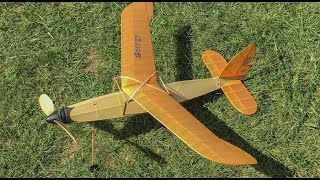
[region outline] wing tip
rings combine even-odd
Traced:
[[[238,147],[227,142],[223,140],[222,141],[228,146],[232,149],[233,153],[234,154],[228,157],[210,158],[206,157],[209,159],[215,162],[227,165],[253,165],[258,163],[256,159],[249,154]]]
[[[220,55],[223,56],[221,54],[215,51],[213,51],[209,49],[208,49],[202,52],[202,58],[203,60],[205,56],[208,56],[213,54],[215,55],[218,54],[216,55]]]
[[[257,160],[253,157],[247,153],[242,150],[238,148],[236,149],[239,149],[234,152],[236,153],[233,157],[223,158],[219,157],[219,158],[216,157],[212,158],[205,156],[199,153],[199,154],[203,156],[209,160],[214,162],[226,165],[237,165],[235,166],[244,165],[251,165],[258,164]]]
[[[257,105],[253,108],[242,110],[237,110],[243,114],[249,115],[253,115],[253,114],[257,113],[258,108]]]
[[[138,7],[143,8],[144,5],[146,7],[147,15],[149,19],[150,20],[153,14],[153,3],[151,2],[133,2],[129,4],[123,9],[122,14],[126,14],[124,13],[131,10],[128,10],[132,8],[136,8]]]
[[[243,161],[227,162],[217,162],[225,165],[241,166],[249,165],[253,165],[257,164],[257,160],[254,158],[252,159],[247,159]]]
[[[151,20],[153,13],[153,3],[151,2],[145,2],[146,4],[147,11],[147,15],[149,19],[150,20]]]

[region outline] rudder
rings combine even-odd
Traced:
[[[254,45],[250,45],[245,48],[232,59],[224,68],[219,77],[220,78],[238,78],[245,77],[249,71],[251,67],[253,59],[255,55],[256,50],[256,46]]]

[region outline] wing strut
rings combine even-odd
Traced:
[[[166,92],[161,89],[149,84],[147,84],[150,79],[155,75],[158,74],[158,71],[156,71],[152,74],[143,82],[131,77],[127,76],[118,76],[113,78],[113,85],[112,92],[115,92],[117,86],[125,102],[125,105],[123,111],[123,115],[125,115],[125,113],[127,105],[136,93],[145,85],[156,89],[168,94],[170,94],[166,86],[163,82],[160,76],[158,75],[159,78],[162,84],[166,91]],[[135,91],[134,91],[129,95],[129,99],[126,99],[123,94],[122,89],[119,85],[118,82],[119,79],[128,79],[133,80],[140,83],[140,86],[135,89]]]

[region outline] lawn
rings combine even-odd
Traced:
[[[187,110],[219,137],[243,149],[257,159],[258,164],[251,166],[229,166],[210,161],[197,154],[151,116],[147,114],[96,122],[96,144],[96,159],[99,169],[94,172],[87,171],[91,161],[91,123],[70,124],[69,127],[80,144],[74,145],[64,131],[57,126],[47,123],[38,103],[39,96],[43,93],[50,95],[57,109],[69,105],[111,92],[112,88],[112,77],[119,75],[121,54],[120,41],[120,19],[122,10],[129,3],[58,3],[20,3],[0,3],[0,177],[320,177],[320,69],[320,3],[273,3],[269,2],[263,3],[223,3],[154,3],[154,11],[151,26],[153,47],[157,69],[163,81],[168,83],[180,80],[207,78],[212,77],[201,58],[202,52],[207,49],[218,51],[228,60],[249,44],[256,44],[257,50],[253,65],[244,83],[258,103],[259,110],[255,115],[249,116],[241,114],[233,108],[220,90],[182,104]]]

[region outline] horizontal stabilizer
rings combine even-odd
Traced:
[[[214,77],[219,77],[221,73],[227,64],[228,64],[224,57],[217,52],[209,50],[207,50],[202,53],[202,58],[207,67],[211,73]]]
[[[250,115],[256,113],[257,111],[257,103],[244,85],[240,80],[233,80],[235,81],[231,81],[222,85],[221,88],[226,95],[229,100],[236,109],[240,112],[244,114]]]

